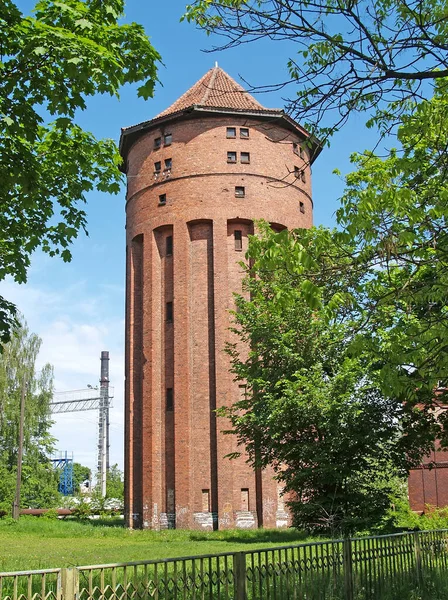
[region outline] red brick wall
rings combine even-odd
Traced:
[[[223,116],[177,122],[149,132],[132,146],[128,155],[127,233],[126,380],[126,517],[129,525],[158,528],[173,525],[170,516],[174,511],[176,527],[234,527],[272,526],[286,522],[277,484],[272,479],[272,472],[255,474],[242,457],[233,462],[223,457],[230,452],[241,450],[232,436],[222,435],[229,423],[213,413],[215,406],[231,405],[242,392],[229,371],[229,357],[223,352],[227,341],[231,341],[229,309],[234,308],[233,291],[241,291],[243,271],[238,262],[243,259],[254,220],[262,218],[281,227],[309,227],[312,223],[311,178],[309,165],[293,151],[293,142],[301,142],[298,136],[279,126],[241,117]],[[154,139],[171,132],[173,143],[154,151]],[[174,411],[166,411],[166,388],[173,388]],[[235,249],[234,230],[242,231],[242,252]],[[173,302],[173,323],[166,322],[166,302]],[[166,238],[173,235],[173,256],[166,256]],[[237,139],[227,139],[225,129],[230,126],[237,128]],[[250,128],[250,139],[239,138],[239,126]],[[245,198],[235,198],[235,186],[245,186]],[[227,151],[237,152],[237,163],[227,163]],[[241,152],[250,152],[250,164],[241,163]],[[154,175],[154,162],[162,162],[162,174]],[[163,172],[166,159],[172,159],[172,170]],[[159,197],[166,193],[166,204],[159,206]],[[204,510],[208,492],[211,511]],[[299,178],[293,173],[296,166],[299,170]]]
[[[435,507],[444,507],[448,506],[448,451],[439,449],[440,445],[437,443],[433,452],[424,458],[421,468],[411,470],[408,482],[409,498],[411,509],[418,512],[425,512]]]

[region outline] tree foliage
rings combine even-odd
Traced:
[[[251,260],[246,283],[249,300],[239,296],[234,329],[249,350],[248,354],[239,354],[237,345],[230,348],[234,373],[247,387],[245,396],[233,406],[220,411],[231,419],[232,430],[247,449],[253,467],[273,466],[290,499],[295,525],[316,531],[349,533],[372,525],[387,513],[396,477],[405,477],[410,468],[419,462],[424,451],[430,449],[437,427],[436,419],[423,414],[416,405],[398,394],[388,396],[382,389],[380,359],[367,350],[358,348],[356,352],[358,308],[356,301],[358,274],[352,269],[341,270],[341,245],[325,230],[274,233],[265,228],[263,237],[251,239],[249,254]],[[350,262],[350,247],[346,247],[346,264]],[[321,292],[317,302],[314,291],[314,287]],[[299,254],[307,259],[302,261],[296,259]]]
[[[264,86],[261,90],[282,89],[292,84],[295,90],[288,100],[288,111],[296,118],[312,126],[328,123],[319,132],[325,136],[342,126],[353,111],[368,112],[371,118],[370,124],[378,123],[387,129],[409,110],[409,103],[428,96],[428,90],[435,81],[448,76],[448,15],[446,3],[438,0],[197,0],[187,7],[187,18],[194,21],[209,33],[221,34],[226,39],[219,49],[232,47],[266,38],[287,43],[292,50],[288,64],[289,79]]]
[[[118,464],[113,464],[110,468],[107,474],[106,483],[106,498],[114,499],[122,501],[124,500],[124,481],[123,472],[118,468]]]
[[[86,214],[83,208],[87,192],[94,189],[117,194],[121,180],[118,168],[120,157],[114,142],[108,139],[98,139],[76,123],[77,112],[86,109],[88,97],[98,93],[118,96],[119,88],[127,83],[142,82],[137,93],[144,98],[152,95],[156,77],[156,67],[159,56],[152,46],[142,27],[136,23],[122,24],[124,0],[38,0],[33,16],[24,16],[12,0],[0,0],[0,167],[2,174],[0,185],[0,281],[10,274],[19,283],[25,282],[32,252],[38,248],[52,255],[60,255],[65,262],[71,259],[69,245],[86,226]],[[0,297],[0,337],[5,342],[14,319],[14,306]]]
[[[26,393],[21,501],[23,507],[53,507],[59,498],[57,490],[57,475],[49,458],[53,449],[53,439],[49,434],[51,420],[49,404],[53,394],[53,369],[48,363],[38,373],[35,366],[41,343],[40,338],[30,332],[23,319],[20,326],[15,329],[9,343],[4,345],[0,360],[0,506],[10,508],[15,492],[19,430],[21,392],[23,383],[26,382]]]
[[[359,428],[365,434],[364,451],[369,458],[372,446],[361,416],[370,404],[384,408],[391,420],[386,456],[402,434],[406,435],[408,465],[400,465],[404,472],[429,449],[437,436],[448,446],[448,424],[446,379],[448,355],[447,302],[447,248],[448,194],[447,183],[448,85],[447,4],[441,1],[407,0],[198,0],[188,7],[187,17],[208,30],[228,36],[224,48],[266,37],[290,43],[294,53],[289,63],[290,83],[298,85],[288,107],[296,118],[329,125],[321,131],[325,137],[344,124],[352,112],[365,112],[368,126],[378,128],[379,135],[394,132],[394,147],[382,156],[370,150],[351,156],[356,170],[346,177],[346,186],[337,215],[338,231],[318,230],[269,235],[260,242],[252,239],[250,253],[260,285],[267,279],[273,295],[270,302],[260,299],[265,311],[247,322],[235,317],[247,342],[253,344],[252,335],[278,313],[283,320],[301,303],[307,306],[309,321],[323,322],[330,333],[328,345],[337,344],[339,327],[343,327],[342,345],[338,349],[337,369],[329,376],[317,354],[307,368],[313,384],[311,389],[304,374],[298,386],[296,373],[287,370],[288,359],[297,353],[286,345],[278,373],[272,373],[271,385],[286,385],[297,404],[303,388],[310,399],[298,412],[286,416],[283,440],[294,434],[319,397],[322,401],[313,419],[324,419],[334,404],[339,407],[341,389],[349,399],[349,414],[338,413],[347,428],[350,411],[362,398]],[[239,437],[250,444],[248,431],[240,428],[255,415],[238,415],[238,407],[230,414]],[[289,471],[289,461],[302,452],[290,441],[276,448]],[[296,491],[303,491],[302,474],[307,462],[295,463],[290,477],[296,477]],[[372,455],[370,482],[390,468]],[[291,319],[290,330],[298,341],[309,326],[304,321]],[[273,358],[266,352],[258,362],[252,357],[261,374]],[[350,364],[348,371],[359,374],[357,384],[344,377],[344,365]],[[234,355],[236,374],[244,379],[243,361]],[[286,392],[278,403],[281,418],[288,407]],[[342,428],[339,435],[350,446],[352,439],[349,429]],[[335,375],[345,382],[342,388],[329,388]],[[269,408],[259,423],[260,427],[271,425]],[[315,445],[316,456],[329,440],[326,436]],[[260,390],[268,389],[268,378],[263,375]],[[333,481],[331,467],[321,481]],[[362,477],[352,489],[365,490]],[[394,469],[400,464],[392,454],[390,465]],[[310,437],[315,435],[312,420],[308,419]],[[372,415],[373,435],[379,423]],[[286,272],[285,284],[276,274]],[[393,425],[399,423],[400,431],[393,431]],[[319,490],[319,482],[313,482],[313,489]],[[267,435],[265,444],[274,444]],[[252,374],[246,373],[253,387]],[[257,431],[252,431],[255,446]]]
[[[91,481],[92,474],[91,473],[91,469],[76,462],[73,462],[73,487],[74,493],[79,493],[81,484],[82,484],[86,481]]]
[[[347,303],[352,306],[351,320],[353,330],[357,332],[352,341],[353,352],[368,352],[381,366],[381,385],[384,395],[397,395],[433,411],[444,398],[444,385],[435,396],[434,390],[445,380],[448,367],[448,329],[446,291],[448,283],[448,252],[446,228],[448,213],[447,153],[448,117],[447,82],[443,80],[437,84],[434,96],[415,105],[413,114],[403,116],[397,135],[400,147],[384,158],[369,152],[352,155],[352,161],[358,169],[346,177],[346,187],[336,216],[340,229],[333,233],[323,229],[315,232],[312,255],[307,246],[282,235],[271,242],[273,246],[265,256],[259,258],[261,267],[270,270],[281,269],[284,261],[292,276],[292,283],[306,292],[305,298],[310,307],[318,307],[327,293],[317,276],[323,273],[320,261],[333,249],[332,271],[338,274],[341,283],[326,307],[328,321],[344,316]],[[287,305],[292,291],[287,288],[278,291],[278,301]],[[444,416],[439,422],[442,429]]]
[[[358,169],[346,177],[346,187],[337,217],[342,230],[338,235],[341,240],[350,240],[353,249],[352,262],[363,268],[363,295],[359,307],[360,344],[374,354],[381,355],[385,366],[381,377],[390,394],[405,389],[407,398],[426,397],[425,404],[429,407],[435,405],[434,390],[445,378],[448,366],[448,323],[447,318],[448,250],[446,228],[448,216],[448,157],[446,144],[448,125],[448,79],[439,82],[433,98],[419,102],[411,115],[404,116],[398,131],[399,149],[391,151],[388,157],[382,158],[370,152],[355,155],[351,158]]]

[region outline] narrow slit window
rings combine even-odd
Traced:
[[[305,158],[305,154],[304,150],[302,146],[299,146],[299,152],[300,158],[304,159]]]
[[[166,194],[163,194],[159,195],[159,205],[165,205],[166,203],[167,197],[166,199]]]
[[[241,510],[244,511],[249,511],[249,489],[247,488],[242,488],[241,491]]]
[[[165,166],[165,170],[170,170],[172,167],[172,159],[170,158],[166,158],[164,162]]]
[[[173,322],[173,303],[171,300],[170,302],[166,302],[166,322],[170,323]]]
[[[173,388],[166,388],[166,410],[169,411],[173,411],[174,409],[174,403]]]
[[[298,143],[297,142],[293,142],[293,152],[298,155],[300,155],[300,147]]]
[[[202,512],[210,512],[210,490],[208,489],[202,489]]]
[[[227,154],[227,162],[230,163],[236,163],[237,161],[237,153],[232,151],[228,151]]]
[[[241,186],[236,186],[235,189],[235,197],[240,198],[244,198],[245,196],[245,187]]]
[[[171,145],[172,143],[172,134],[170,133],[168,133],[164,135],[164,145],[167,146]]]
[[[306,181],[306,176],[305,171],[306,170],[302,169],[301,174],[301,180],[304,184]]]
[[[234,127],[227,127],[226,132],[226,137],[229,138],[236,138],[236,128]]]
[[[246,139],[249,138],[249,128],[240,128],[240,138]]]
[[[161,162],[159,161],[154,163],[154,173],[156,174],[160,173],[161,169]]]
[[[170,235],[166,237],[166,256],[172,256],[173,252],[173,237],[174,236]]]
[[[162,138],[160,137],[158,137],[154,139],[154,149],[159,149],[161,147],[162,143]]]
[[[246,164],[250,163],[250,153],[248,152],[241,152],[241,163],[245,163]]]
[[[301,171],[298,166],[294,166],[294,175],[298,180],[301,176]]]
[[[234,247],[236,251],[242,251],[242,231],[240,230],[235,230],[234,233]]]
[[[299,203],[299,208],[301,213],[305,213],[305,207],[303,202],[301,200]]]

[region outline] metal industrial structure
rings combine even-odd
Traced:
[[[53,414],[57,414],[93,410],[98,410],[98,435],[97,484],[99,485],[103,498],[106,494],[106,479],[109,468],[109,450],[110,446],[109,429],[109,411],[113,397],[113,387],[109,386],[109,351],[101,351],[100,386],[63,392],[58,392],[54,394],[54,400],[50,404],[50,408]]]
[[[65,496],[72,495],[73,493],[73,466],[74,462],[73,457],[73,453],[69,454],[66,450],[65,452],[60,452],[58,456],[51,459],[54,467],[60,470],[59,483],[59,492]]]

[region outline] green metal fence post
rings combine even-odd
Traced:
[[[79,574],[77,568],[62,568],[59,574],[58,579],[58,592],[57,594],[58,600],[78,600],[79,594]]]
[[[246,600],[247,597],[246,592],[246,556],[244,552],[238,552],[233,555],[234,588],[235,586],[235,600]]]
[[[354,600],[353,577],[353,568],[352,553],[351,542],[350,538],[346,538],[343,542],[343,553],[344,575],[345,600]]]
[[[421,588],[423,580],[422,566],[422,562],[421,549],[419,532],[415,530],[414,535],[414,549],[415,557],[416,571],[417,583],[420,589]]]

